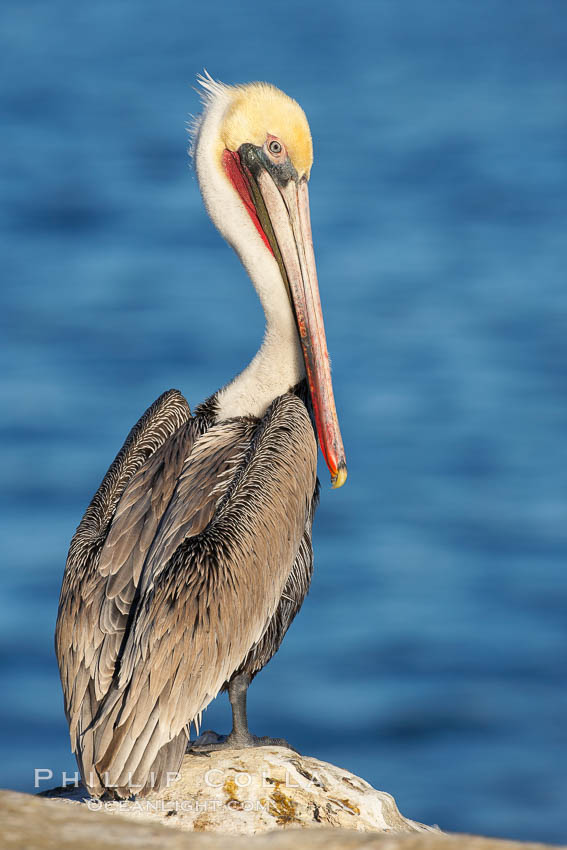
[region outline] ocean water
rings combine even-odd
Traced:
[[[74,771],[52,643],[60,583],[70,536],[132,423],[164,389],[178,386],[193,406],[234,375],[254,355],[264,328],[261,310],[244,272],[206,217],[186,152],[188,115],[200,110],[193,80],[203,67],[227,83],[266,78],[296,97],[308,113],[316,149],[311,184],[312,221],[337,402],[349,466],[349,483],[334,493],[322,464],[322,497],[314,532],[316,567],[311,593],[277,656],[255,681],[249,694],[250,727],[259,734],[284,735],[300,750],[346,767],[393,794],[405,815],[452,830],[555,842],[567,842],[567,17],[562,0],[423,3],[419,0],[289,3],[281,5],[104,0],[87,4],[6,0],[0,10],[2,139],[0,166],[0,347],[2,511],[0,628],[3,652],[1,785],[32,792],[35,767]],[[205,727],[229,730],[229,705],[223,696],[205,714]]]

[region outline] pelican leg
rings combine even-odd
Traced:
[[[294,749],[285,739],[281,738],[260,737],[252,735],[248,729],[247,712],[247,692],[251,679],[250,675],[244,672],[233,677],[229,683],[228,692],[232,710],[233,726],[231,733],[227,736],[221,736],[223,740],[200,744],[196,743],[188,747],[187,752],[200,754],[223,749],[232,749],[263,746],[282,746],[290,749]]]
[[[232,710],[233,727],[231,732],[226,739],[226,743],[238,747],[255,746],[255,741],[248,728],[247,713],[247,691],[251,680],[249,673],[240,673],[232,678],[229,683],[228,692]]]

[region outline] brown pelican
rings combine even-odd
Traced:
[[[134,426],[92,500],[72,540],[63,580],[56,633],[56,646],[71,740],[85,785],[93,796],[108,793],[124,797],[161,788],[180,767],[192,723],[198,728],[202,711],[221,690],[228,689],[234,726],[224,745],[241,747],[282,741],[251,736],[246,721],[246,693],[249,683],[277,651],[308,590],[312,572],[311,526],[318,495],[316,434],[336,488],[346,480],[346,464],[334,402],[312,242],[308,198],[308,181],[312,160],[312,141],[306,117],[296,102],[271,85],[260,82],[231,88],[207,77],[202,79],[204,112],[195,129],[194,158],[204,205],[221,234],[235,249],[253,281],[266,314],[266,335],[256,356],[242,373],[196,408],[193,416],[182,393],[172,389],[158,398]]]

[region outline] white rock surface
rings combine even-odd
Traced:
[[[140,820],[156,822],[180,829],[250,835],[290,826],[316,828],[326,826],[389,833],[439,832],[431,828],[407,819],[400,813],[392,796],[385,792],[376,790],[365,781],[343,769],[282,747],[265,747],[218,751],[205,755],[185,755],[179,778],[166,789],[137,801],[104,802],[87,798],[83,788],[56,789],[43,795],[70,803],[81,804],[93,811],[102,811]]]

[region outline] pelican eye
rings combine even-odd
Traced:
[[[272,140],[269,144],[268,146],[269,152],[275,155],[276,155],[280,154],[282,150],[282,146],[280,142],[276,140]]]

